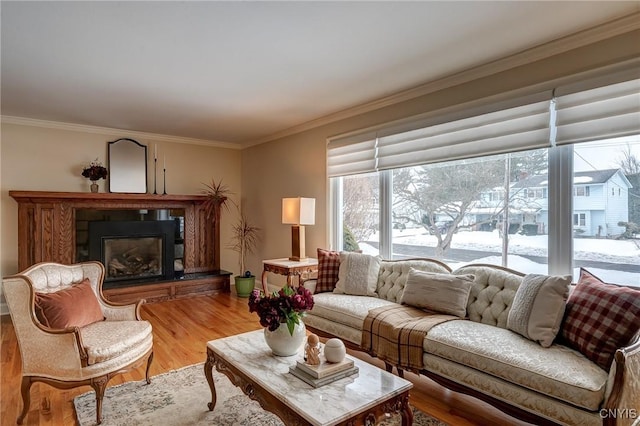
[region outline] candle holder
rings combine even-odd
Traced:
[[[167,195],[166,188],[166,168],[163,168],[163,195]]]
[[[157,183],[157,158],[154,158],[154,190],[153,194],[156,195],[157,195],[156,185]]]

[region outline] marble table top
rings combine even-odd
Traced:
[[[289,367],[294,366],[299,359],[303,359],[303,346],[297,355],[286,357],[275,357],[264,341],[263,330],[260,330],[210,341],[206,344],[216,355],[238,369],[251,380],[268,390],[271,394],[314,425],[334,425],[350,418],[354,413],[363,411],[412,388],[413,384],[406,380],[356,358],[351,357],[359,369],[359,373],[317,388],[311,386],[289,373]]]

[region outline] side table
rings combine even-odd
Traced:
[[[298,278],[298,283],[300,283],[300,275],[314,272],[318,270],[318,260],[314,258],[308,258],[298,261],[293,261],[286,258],[278,258],[280,259],[263,260],[263,272],[261,278],[264,293],[269,295],[267,283],[267,273],[270,272],[277,274],[287,276],[287,285],[291,286],[292,282],[292,277],[297,276]]]

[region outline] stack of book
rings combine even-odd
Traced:
[[[348,376],[358,373],[358,367],[354,365],[354,361],[350,358],[346,358],[342,361],[338,363],[329,363],[321,356],[321,363],[317,365],[310,365],[301,360],[297,361],[295,366],[290,367],[290,373],[314,387],[319,387]]]

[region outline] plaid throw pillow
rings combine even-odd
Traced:
[[[581,267],[579,282],[567,302],[565,317],[561,332],[563,338],[568,346],[575,348],[588,358],[607,371],[611,366],[616,349],[626,345],[639,329],[640,319],[640,291],[605,283]]]
[[[315,293],[328,292],[332,292],[334,289],[338,280],[340,261],[339,252],[317,248],[318,266],[318,272],[317,283]]]

